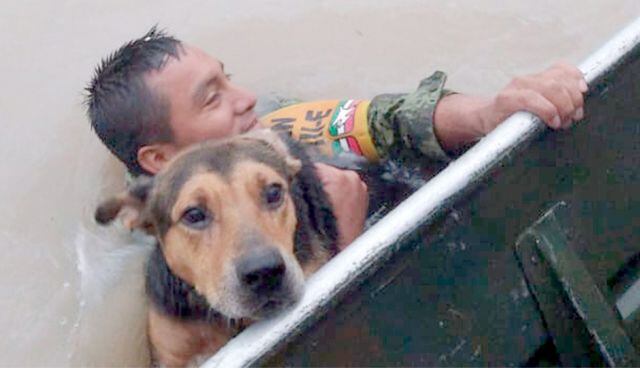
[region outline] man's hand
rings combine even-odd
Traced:
[[[361,234],[363,229],[368,207],[368,196],[367,187],[356,172],[349,170],[342,170],[320,163],[316,163],[316,170],[331,204],[337,221],[339,236],[338,246],[341,251]]]
[[[567,128],[574,122],[582,119],[584,115],[583,104],[583,93],[587,92],[588,87],[580,70],[573,66],[568,64],[559,63],[540,73],[515,78],[492,99],[456,94],[445,97],[438,104],[435,114],[435,132],[445,149],[454,150],[466,144],[474,142],[491,131],[498,125],[515,112],[523,110],[528,111],[538,116],[552,129]]]
[[[489,106],[484,112],[484,130],[486,134],[494,129],[498,124],[514,113],[520,110],[526,110],[538,116],[549,126],[554,129],[567,128],[575,121],[581,120],[584,116],[583,103],[583,93],[587,91],[588,87],[580,70],[573,66],[566,64],[557,64],[541,73],[515,78],[492,100]]]

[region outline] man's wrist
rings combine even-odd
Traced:
[[[444,149],[450,152],[454,152],[465,146],[475,142],[491,131],[490,122],[491,104],[491,100],[486,98],[475,96],[471,96],[460,94],[451,94],[441,99],[436,107],[434,118],[434,129],[436,136]]]

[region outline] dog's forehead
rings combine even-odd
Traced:
[[[188,179],[196,173],[205,172],[214,172],[224,178],[228,178],[239,162],[246,161],[252,161],[266,164],[281,174],[286,172],[285,161],[272,147],[258,140],[244,139],[232,139],[227,141],[217,142],[213,141],[200,144],[186,150],[169,163],[159,179],[160,182],[170,182],[179,187],[183,185]]]
[[[224,180],[228,180],[233,173],[238,164],[242,162],[251,161],[267,165],[280,175],[286,176],[286,165],[283,158],[269,146],[259,141],[254,141],[246,139],[217,142],[204,142],[186,150],[170,161],[163,171],[156,176],[151,197],[151,212],[156,219],[168,221],[166,217],[170,212],[178,197],[182,188],[193,176],[201,173],[212,172]]]

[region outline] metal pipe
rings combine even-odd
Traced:
[[[347,248],[307,280],[306,291],[299,303],[289,311],[274,318],[256,323],[232,340],[205,363],[202,367],[241,367],[253,365],[315,321],[332,305],[332,301],[360,279],[373,272],[398,250],[398,242],[419,227],[434,220],[436,216],[455,202],[461,196],[476,185],[508,156],[515,153],[546,128],[540,119],[529,113],[519,112],[510,117],[463,155],[436,176],[358,238]],[[631,52],[640,45],[640,18],[625,28],[579,66],[589,85],[604,77],[622,63]]]

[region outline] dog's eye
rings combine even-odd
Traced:
[[[266,186],[263,191],[263,198],[265,203],[269,208],[274,209],[280,206],[283,201],[284,197],[284,193],[283,186],[279,183],[273,183]]]
[[[211,221],[211,215],[204,209],[200,207],[191,207],[184,211],[184,212],[180,220],[183,224],[195,229],[201,230],[207,227]]]

